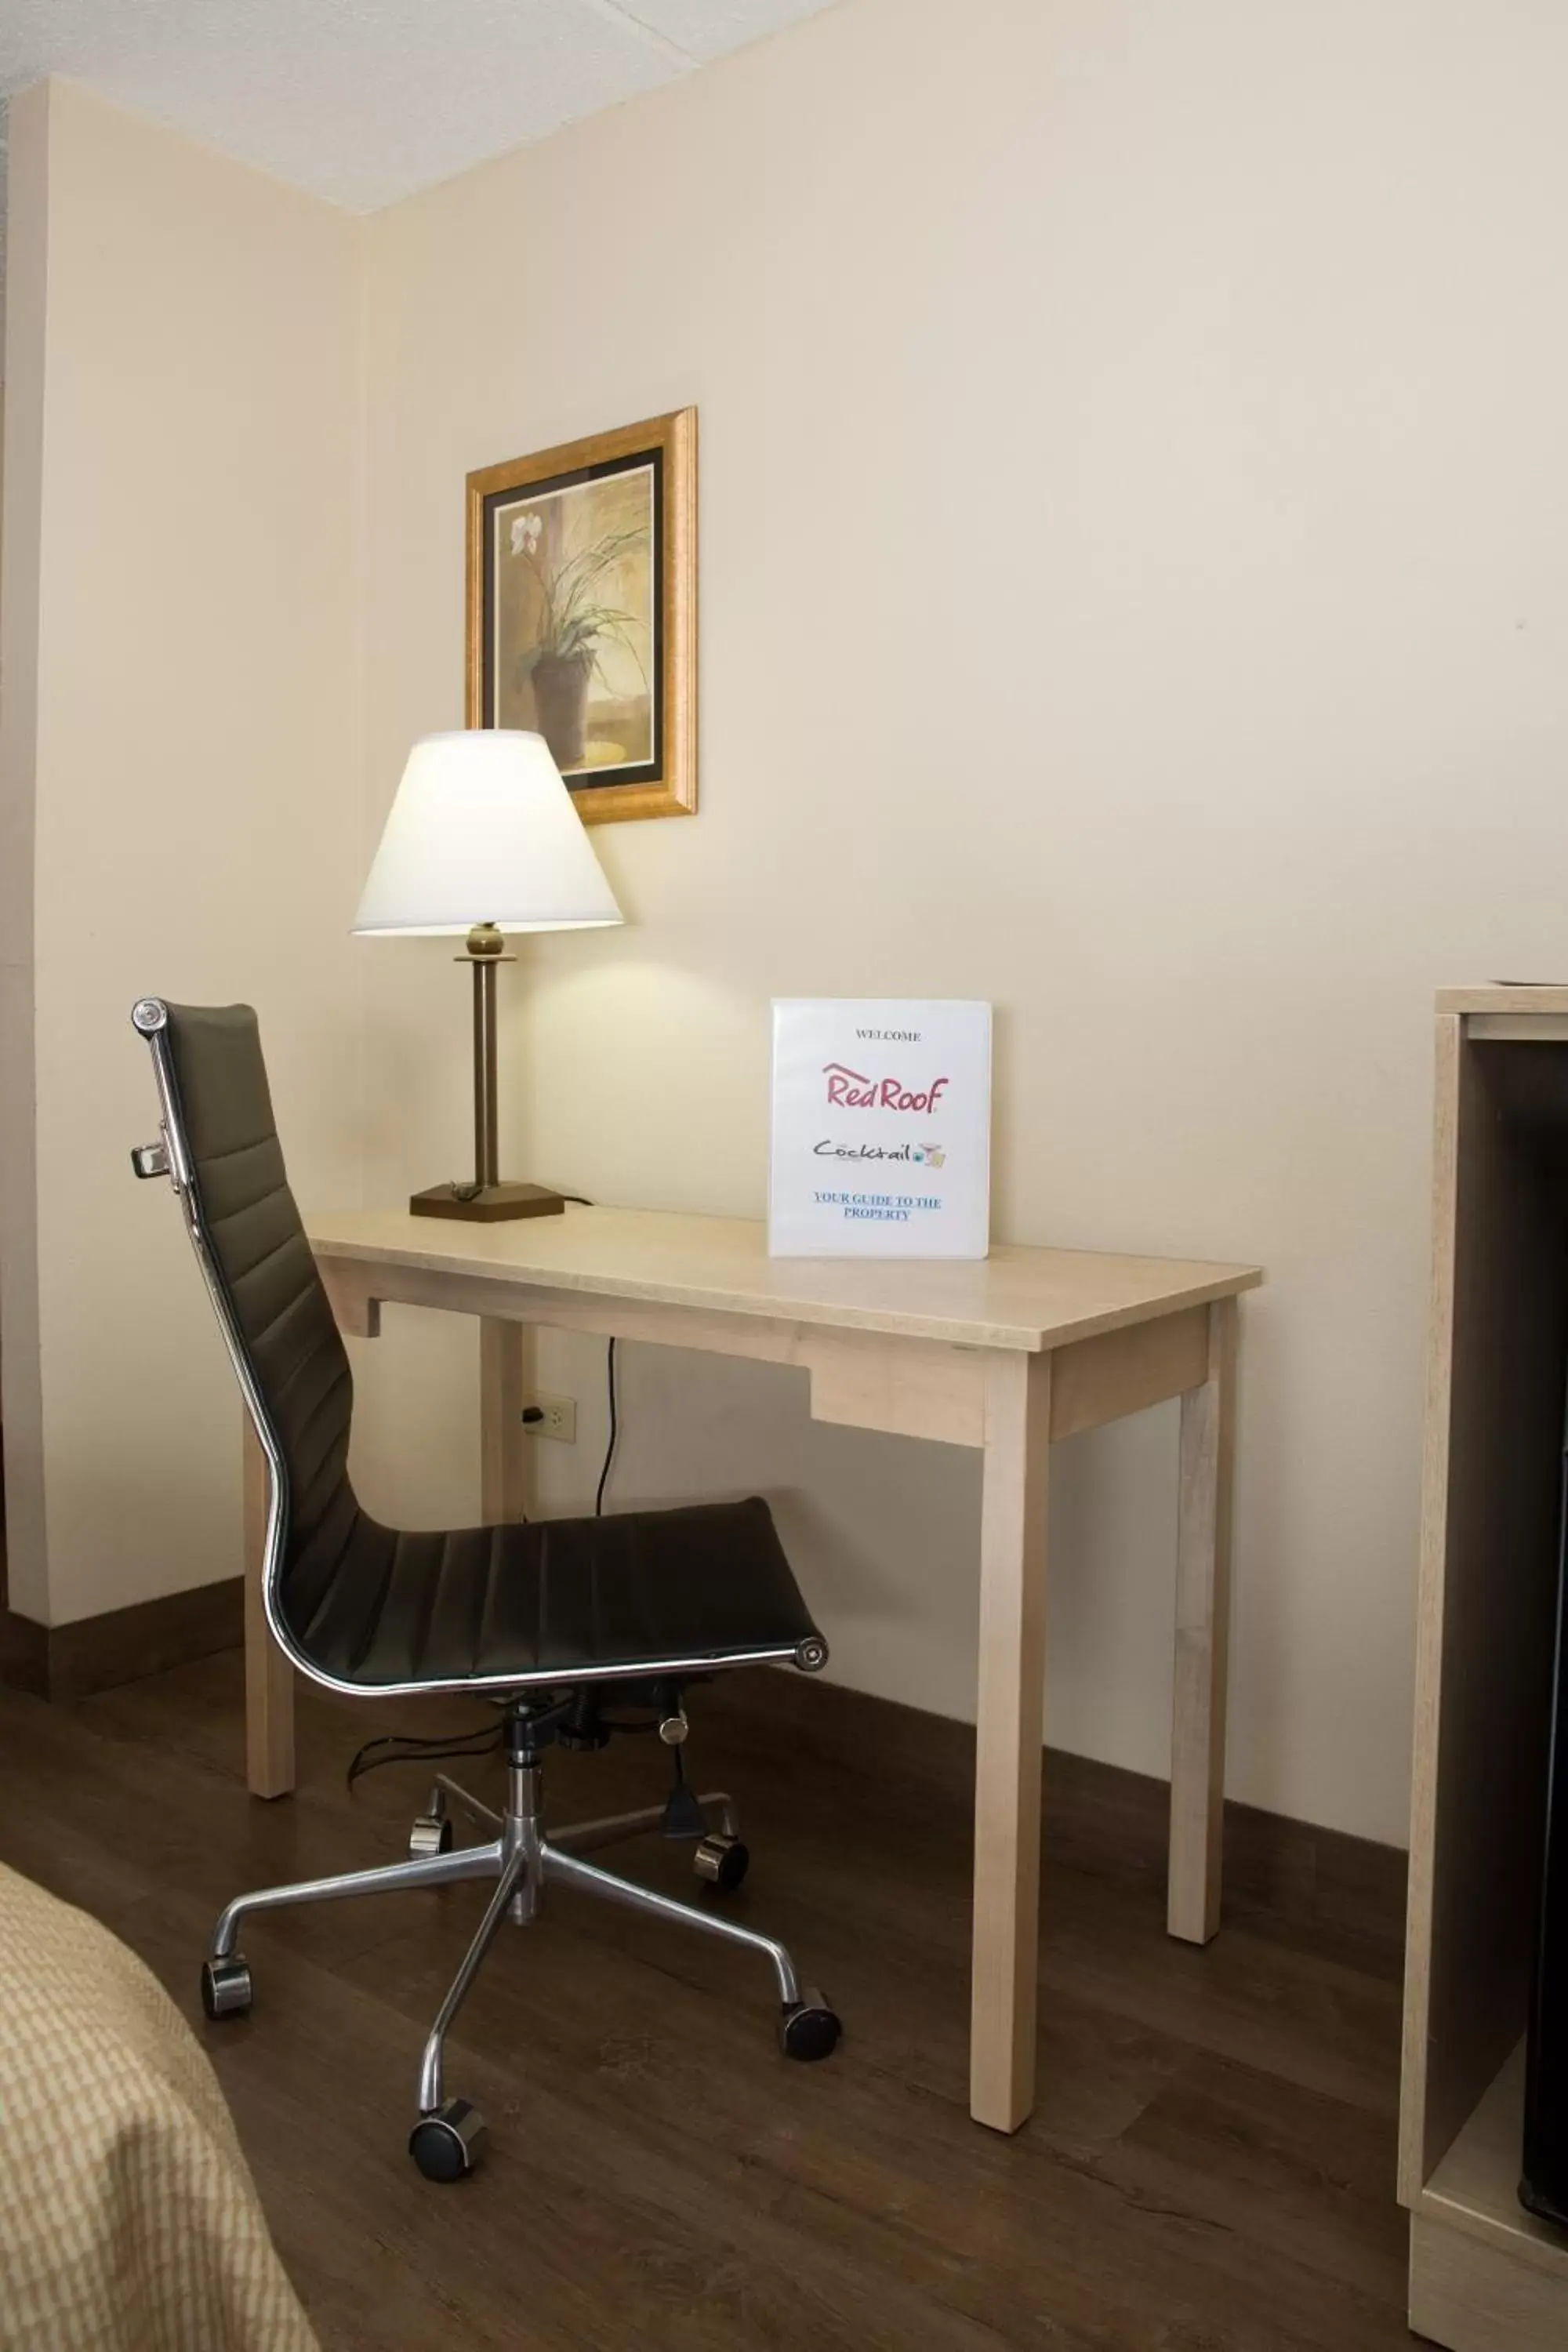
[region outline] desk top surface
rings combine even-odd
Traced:
[[[1436,994],[1436,1008],[1440,1014],[1514,1014],[1556,1016],[1568,1015],[1568,984],[1500,982],[1441,988]]]
[[[417,1269],[506,1283],[970,1345],[1040,1350],[1247,1290],[1263,1280],[1257,1267],[1173,1259],[997,1245],[984,1262],[776,1258],[767,1253],[765,1225],[747,1220],[572,1205],[563,1214],[486,1225],[379,1211],[321,1214],[305,1220],[312,1244],[322,1259]]]

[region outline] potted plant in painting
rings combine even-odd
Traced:
[[[511,518],[510,553],[528,566],[536,584],[537,604],[531,642],[517,657],[518,684],[531,681],[538,727],[563,772],[580,768],[585,761],[588,689],[605,642],[614,639],[626,647],[641,670],[641,658],[628,631],[636,616],[602,599],[606,575],[648,537],[645,528],[612,531],[565,557],[540,550],[545,527],[543,515],[532,510]]]

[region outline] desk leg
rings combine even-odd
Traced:
[[[1172,1937],[1204,1944],[1216,1933],[1220,1919],[1230,1580],[1230,1534],[1237,1302],[1230,1297],[1209,1308],[1208,1379],[1181,1399],[1180,1489],[1173,1732],[1172,1801],[1167,1925]]]
[[[246,1679],[246,1781],[252,1794],[269,1799],[290,1793],[295,1786],[293,1668],[271,1637],[265,1617],[262,1588],[265,1540],[267,1479],[265,1457],[247,1412],[243,1419],[244,1607]]]
[[[532,1358],[529,1328],[515,1320],[484,1318],[480,1318],[480,1384],[481,1519],[486,1526],[516,1522],[523,1518],[531,1505],[531,1441],[521,1420]]]
[[[1035,2098],[1042,1755],[1047,1503],[1051,1358],[997,1352],[988,1360],[985,1374],[971,2030],[971,2113],[976,2120],[1002,2132],[1016,2131],[1031,2112]]]

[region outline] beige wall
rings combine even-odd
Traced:
[[[35,831],[36,1009],[10,1024],[4,1124],[13,1150],[26,1139],[27,1058],[37,1053],[36,1234],[26,1215],[32,1169],[15,1171],[6,1191],[6,1439],[15,1603],[56,1622],[232,1573],[238,1568],[237,1402],[174,1204],[164,1189],[133,1182],[126,1152],[156,1128],[148,1058],[127,1022],[136,994],[253,1001],[262,1011],[297,1178],[308,1196],[357,1198],[360,1172],[358,971],[345,932],[357,885],[359,412],[362,352],[360,223],[58,82],[31,90],[13,106],[13,262],[9,293],[4,779],[8,826]],[[37,1279],[37,1412],[16,1412],[27,1292]]]
[[[702,412],[702,815],[598,835],[634,927],[531,949],[513,1055],[508,1164],[611,1201],[761,1212],[771,992],[983,993],[999,1007],[997,1231],[1015,1239],[1263,1258],[1272,1286],[1247,1307],[1239,1510],[1233,1793],[1393,1840],[1405,1834],[1426,1198],[1430,992],[1445,978],[1568,971],[1567,341],[1561,307],[1568,16],[1534,0],[1330,0],[1319,6],[1051,0],[852,0],[795,32],[378,216],[371,230],[366,849],[411,734],[461,716],[461,478],[467,467],[691,400]],[[621,1498],[762,1485],[772,1493],[848,1679],[958,1714],[973,1705],[974,1468],[964,1455],[807,1426],[789,1375],[632,1360]],[[1170,1412],[1065,1451],[1057,1498],[1049,1720],[1065,1744],[1158,1771],[1166,1740],[1173,1434]],[[439,948],[369,950],[371,1094],[398,1184],[447,1173],[465,1150],[463,1005]],[[384,1432],[460,1410],[394,1340],[381,1373]],[[588,1444],[552,1462],[556,1501],[589,1496]]]
[[[0,541],[0,1406],[3,1410],[8,1604],[41,1619],[47,1612],[36,1199],[33,860],[44,382],[42,338],[27,332],[25,323],[41,316],[45,299],[47,109],[25,97],[9,109],[7,144],[8,235],[4,431],[5,512]]]
[[[1322,5],[976,0],[961,29],[938,0],[848,0],[806,26],[359,226],[68,89],[20,102],[13,155],[44,214],[14,226],[1,762],[16,825],[37,774],[38,1010],[7,985],[7,1139],[37,1045],[48,1578],[23,1604],[64,1619],[235,1566],[234,1403],[167,1196],[130,1183],[122,1154],[149,1127],[148,1074],[124,1017],[136,992],[250,996],[264,1011],[298,1188],[308,1201],[387,1198],[463,1167],[468,1139],[464,983],[442,942],[349,944],[343,926],[410,737],[460,719],[462,474],[472,466],[691,400],[702,412],[702,815],[598,836],[634,924],[616,937],[538,942],[507,980],[508,1163],[605,1199],[757,1213],[763,1203],[768,996],[876,990],[990,995],[998,1006],[997,1230],[1021,1240],[1262,1257],[1272,1285],[1247,1311],[1232,1792],[1390,1839],[1405,1830],[1433,986],[1451,977],[1564,973],[1568,345],[1557,300],[1568,165],[1557,127],[1568,19],[1535,0],[1326,0]],[[810,1425],[794,1375],[629,1353],[619,1499],[765,1487],[849,1680],[961,1715],[973,1704],[976,1490],[966,1454]],[[1055,1500],[1050,1730],[1063,1744],[1158,1771],[1166,1742],[1174,1428],[1167,1412],[1062,1451]],[[446,1517],[473,1508],[472,1329],[402,1313],[363,1360],[358,1465],[373,1507]],[[561,1349],[548,1374],[584,1400],[580,1447],[543,1457],[555,1506],[591,1496],[601,1360]],[[11,1207],[32,1180],[13,1149],[5,1175],[8,1467],[16,1477]],[[16,671],[37,625],[37,712]]]

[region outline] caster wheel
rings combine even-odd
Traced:
[[[408,1843],[410,1860],[424,1860],[446,1853],[452,1849],[454,1839],[453,1826],[449,1818],[426,1814],[416,1818],[411,1827]]]
[[[253,1991],[250,1972],[243,1957],[237,1952],[226,1958],[209,1958],[202,1964],[201,1992],[204,2010],[209,2019],[248,2013],[252,2004]]]
[[[730,1892],[739,1887],[746,1876],[749,1865],[749,1849],[737,1838],[717,1833],[703,1838],[696,1848],[693,1858],[693,1870],[698,1878],[723,1892]]]
[[[813,2062],[829,2056],[841,2040],[842,2023],[817,1990],[809,1987],[799,2002],[784,2009],[779,2028],[781,2046],[785,2055],[801,2062]]]
[[[458,2180],[476,2168],[488,2136],[484,2120],[477,2109],[461,2098],[447,2099],[439,2108],[420,2117],[410,2134],[409,2151],[420,2173],[429,2180],[444,2183]]]

